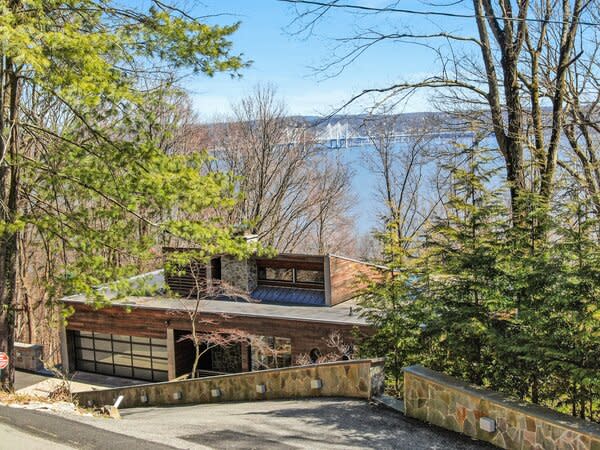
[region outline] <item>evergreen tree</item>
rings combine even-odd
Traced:
[[[396,268],[386,274],[384,279],[373,281],[367,289],[361,301],[361,313],[374,328],[374,333],[361,341],[359,347],[361,354],[368,357],[384,356],[386,360],[386,375],[391,379],[394,392],[398,392],[401,386],[402,368],[408,364],[421,363],[425,353],[424,343],[421,338],[420,325],[421,309],[417,303],[415,280],[410,271],[406,267],[402,269]]]
[[[96,296],[93,285],[126,273],[115,262],[118,258],[148,259],[150,245],[156,242],[156,236],[165,233],[199,244],[206,251],[242,251],[240,242],[231,239],[228,228],[211,216],[212,209],[230,206],[235,199],[232,188],[224,175],[202,175],[199,158],[171,157],[165,155],[154,138],[141,132],[145,127],[142,111],[159,97],[156,93],[169,88],[171,78],[163,75],[176,69],[181,77],[184,71],[209,75],[222,71],[236,75],[246,64],[240,56],[232,53],[229,38],[239,25],[223,26],[208,25],[166,2],[153,2],[151,8],[120,6],[111,1],[77,0],[67,2],[44,0],[0,0],[0,11],[0,192],[0,351],[6,351],[13,357],[14,325],[18,296],[18,277],[23,232],[34,235],[32,246],[44,247],[49,256],[59,252],[62,257],[52,269],[51,294],[54,298],[63,292],[83,291]],[[14,365],[1,373],[0,388],[11,389],[14,374]]]
[[[431,229],[428,244],[427,290],[423,291],[423,302],[430,312],[429,319],[425,324],[424,333],[439,343],[435,367],[481,385],[490,374],[489,369],[495,358],[495,334],[493,330],[496,322],[511,311],[512,306],[504,294],[504,275],[503,271],[505,242],[503,237],[506,229],[506,210],[500,190],[489,190],[486,186],[494,181],[495,171],[484,150],[475,146],[463,149],[462,153],[466,158],[465,166],[452,168],[453,183],[447,207],[447,216],[436,220]]]
[[[394,267],[394,275],[372,286],[366,298],[366,317],[379,328],[363,349],[369,353],[387,356],[391,376],[398,381],[402,366],[419,363],[489,388],[592,420],[599,420],[600,399],[600,225],[587,196],[563,186],[559,189],[561,196],[553,200],[554,208],[550,211],[547,201],[535,194],[523,192],[519,199],[521,216],[515,224],[505,203],[504,189],[492,189],[497,183],[493,166],[485,151],[474,146],[460,151],[466,158],[464,165],[449,167],[452,184],[444,215],[435,219],[420,243],[419,258],[407,258],[394,240],[394,233],[384,237]]]
[[[589,198],[585,198],[580,192],[566,190],[558,208],[555,251],[557,259],[561,261],[561,268],[558,295],[545,301],[543,307],[547,322],[546,333],[539,345],[543,353],[543,362],[554,375],[553,391],[548,396],[549,403],[557,407],[561,407],[582,418],[597,419],[600,402],[600,320],[600,247],[598,231],[598,218],[592,213],[593,209]]]

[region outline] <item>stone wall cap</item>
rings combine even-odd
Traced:
[[[498,392],[489,390],[473,384],[468,383],[440,372],[435,371],[419,365],[414,365],[403,368],[403,371],[412,375],[426,379],[438,385],[447,386],[470,395],[482,398],[508,408],[514,409],[523,413],[574,431],[592,435],[596,438],[600,437],[600,425],[558,412],[548,408],[526,402],[520,401]]]
[[[385,357],[380,357],[376,358],[372,358],[371,361],[371,366],[377,366],[384,365],[385,363]]]

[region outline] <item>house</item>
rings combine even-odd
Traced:
[[[192,313],[198,306],[195,322],[197,333],[228,333],[229,329],[261,339],[261,346],[240,342],[225,346],[205,347],[198,368],[202,374],[231,373],[291,365],[300,355],[313,359],[328,352],[327,339],[336,332],[346,344],[352,344],[357,334],[369,333],[370,327],[356,311],[356,297],[364,286],[364,280],[357,275],[376,276],[381,273],[381,267],[336,255],[281,254],[271,258],[253,257],[242,260],[226,255],[214,256],[208,264],[190,264],[188,269],[168,274],[161,270],[135,278],[140,286],[152,286],[157,293],[114,299],[109,306],[95,310],[82,294],[63,298],[63,303],[74,311],[62,333],[63,360],[66,369],[153,381],[171,380],[191,372],[195,354],[194,345],[188,337],[192,332]],[[222,286],[227,286],[236,293],[230,296]],[[264,354],[265,345],[275,351],[271,354]],[[179,249],[166,248],[165,254]]]

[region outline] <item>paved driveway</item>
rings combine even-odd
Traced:
[[[70,385],[72,393],[93,390],[98,390],[124,386],[129,386],[147,383],[146,381],[136,380],[78,371],[70,376],[71,381]],[[62,383],[62,379],[53,377],[52,374],[42,374],[16,370],[15,375],[15,390],[24,394],[30,394],[45,397]]]
[[[52,377],[48,373],[48,375],[41,374],[24,371],[16,370],[15,373],[15,378],[14,389],[17,390],[23,389],[36,384],[47,380]]]
[[[251,402],[157,408],[122,409],[122,421],[80,416],[77,420],[112,431],[180,448],[248,449],[252,448],[287,449],[310,448],[344,449],[353,448],[436,449],[442,450],[463,449],[488,449],[495,448],[466,437],[407,418],[400,414],[363,401],[342,399],[314,399],[310,400]]]

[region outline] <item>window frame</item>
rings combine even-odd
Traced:
[[[257,265],[257,281],[259,285],[266,285],[286,287],[294,287],[320,290],[325,288],[325,270],[300,268],[294,267],[281,267],[265,265],[261,265]],[[268,269],[283,270],[291,270],[292,274],[292,281],[267,278],[266,274]],[[297,281],[297,271],[301,271],[322,273],[323,282],[301,281]],[[261,272],[264,271],[265,276],[261,278]]]

